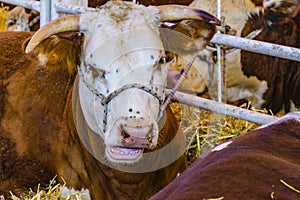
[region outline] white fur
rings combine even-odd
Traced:
[[[225,59],[225,70],[226,100],[232,102],[242,99],[246,99],[251,102],[252,106],[259,110],[264,102],[263,95],[267,89],[267,82],[258,80],[256,77],[246,77],[242,72],[240,59],[240,50],[236,50],[232,51],[227,51]],[[221,16],[225,16],[225,23],[231,27],[231,34],[234,34],[239,37],[243,28],[251,12],[256,13],[263,10],[263,7],[256,7],[251,0],[224,0],[221,4]],[[209,87],[208,89],[212,96],[216,96],[217,86],[217,63],[213,62],[211,51],[207,49],[199,52],[200,57],[202,57],[202,60],[198,59],[195,61],[194,65],[201,79],[191,80],[205,83]],[[216,0],[211,1],[205,0],[196,0],[189,5],[206,11],[216,15],[217,4]],[[193,88],[194,91],[203,91],[203,84],[198,83],[196,84],[202,87],[198,89]],[[186,91],[188,86],[183,87],[181,89]],[[190,77],[185,78],[189,79]]]
[[[215,152],[213,151],[220,151],[228,147],[232,142],[233,141],[228,141],[223,143],[222,143],[218,145],[211,150],[211,151]]]
[[[156,91],[158,96],[164,98],[164,90],[166,83],[167,69],[165,65],[156,65],[160,58],[163,47],[158,31],[159,19],[158,10],[154,8],[130,4],[123,2],[108,2],[106,5],[96,12],[84,14],[81,18],[81,30],[84,30],[85,37],[81,67],[82,77],[79,84],[79,93],[80,101],[85,119],[92,130],[103,137],[106,145],[111,146],[121,146],[118,134],[120,125],[125,124],[130,126],[147,125],[153,125],[154,137],[152,142],[156,143],[158,134],[158,130],[157,119],[159,111],[159,102],[155,97],[141,89],[132,88],[121,92],[107,104],[107,125],[105,130],[103,121],[105,116],[104,109],[100,102],[101,99],[91,92],[90,88],[95,89],[102,94],[107,96],[118,89],[127,84],[140,84]]]

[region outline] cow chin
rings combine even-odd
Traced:
[[[118,146],[106,146],[105,152],[108,160],[113,163],[120,164],[124,164],[129,165],[127,164],[132,164],[136,163],[141,160],[143,155],[144,149],[142,148],[130,148]]]

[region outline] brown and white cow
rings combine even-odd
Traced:
[[[206,199],[281,199],[291,200],[300,199],[300,112],[291,112],[274,122],[247,133],[217,146],[198,159],[178,177],[150,199],[153,200],[169,199],[176,200],[187,199],[191,200]]]
[[[9,191],[17,194],[41,184],[45,186],[55,175],[65,180],[68,186],[77,189],[88,189],[93,199],[146,199],[176,177],[178,173],[185,169],[185,161],[184,150],[185,140],[178,128],[178,123],[169,108],[161,110],[164,103],[167,71],[164,53],[164,46],[159,29],[163,21],[189,19],[219,22],[214,16],[200,10],[183,6],[175,6],[147,7],[126,2],[112,1],[99,8],[81,15],[67,16],[49,23],[34,34],[27,32],[0,32],[0,103],[0,164],[0,194],[8,195]],[[203,46],[209,41],[204,35]],[[208,31],[214,33],[216,29],[211,27]],[[79,34],[65,33],[71,30]],[[27,54],[24,53],[25,46]]]
[[[245,99],[251,102],[252,107],[257,108],[266,108],[271,110],[275,114],[283,108],[288,112],[293,105],[299,108],[300,90],[300,62],[292,61],[243,51],[236,49],[229,48],[225,53],[225,74],[226,100],[229,102],[234,102]],[[299,44],[300,34],[300,17],[299,6],[300,2],[297,0],[272,0],[268,1],[258,0],[223,0],[221,4],[221,16],[225,16],[225,23],[231,27],[229,34],[237,36],[300,48]],[[194,88],[188,88],[182,85],[182,90],[191,90],[195,93],[202,93],[204,89],[203,85],[207,85],[210,93],[214,97],[217,85],[216,64],[215,54],[217,50],[211,47],[199,53],[199,58],[195,61],[194,66],[199,73],[193,72],[193,76],[189,78],[194,84]],[[190,6],[205,10],[212,13],[216,13],[217,1],[199,0],[195,0]],[[176,77],[181,71],[177,69],[177,74],[173,71],[173,85],[176,81]],[[193,77],[197,77],[194,82]]]
[[[17,6],[10,10],[7,17],[6,22],[5,30],[8,31],[35,31],[39,29],[39,25],[40,19],[39,12],[19,6]]]

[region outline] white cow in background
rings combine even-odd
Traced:
[[[293,106],[300,107],[299,84],[300,62],[289,61],[282,59],[259,55],[242,51],[240,49],[228,48],[225,51],[225,76],[226,98],[226,102],[233,102],[245,99],[251,102],[252,107],[259,109],[266,108],[272,110],[275,114],[283,108],[288,112]],[[275,0],[265,1],[261,0],[257,1],[251,0],[221,0],[221,16],[225,16],[225,24],[231,27],[229,34],[236,36],[265,41],[300,48],[299,37],[300,33],[299,14],[299,10],[300,4],[298,0]],[[204,91],[203,85],[208,86],[209,93],[213,96],[216,96],[217,79],[215,53],[216,49],[210,47],[198,54],[199,58],[195,61],[193,75],[194,76],[186,78],[195,85],[194,87],[183,85],[181,89],[190,91],[198,94]],[[216,0],[196,0],[189,5],[216,14],[217,5]],[[174,68],[171,84],[174,84],[182,69],[177,70]],[[184,66],[185,64],[178,63]],[[191,77],[197,77],[196,79]]]

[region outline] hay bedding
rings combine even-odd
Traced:
[[[1,3],[0,6],[0,31],[4,31],[5,29],[5,25],[8,14],[9,7],[8,9],[8,7],[3,5],[3,3]]]
[[[214,113],[209,111],[180,104],[176,103],[172,103],[171,105],[177,119],[181,121],[181,126],[186,136],[187,140],[186,142],[187,144],[186,150],[188,163],[190,164],[196,160],[197,158],[216,145],[221,143],[236,136],[247,132],[259,126],[258,124],[253,123],[243,120],[225,116]],[[247,107],[244,104],[243,107]]]

